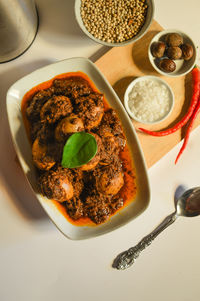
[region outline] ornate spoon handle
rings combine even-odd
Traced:
[[[175,221],[177,217],[176,212],[174,212],[165,218],[150,234],[146,236],[135,246],[123,252],[117,256],[113,262],[113,263],[112,267],[121,270],[123,270],[131,266],[139,255],[142,250],[143,250],[152,243],[152,242],[157,236],[160,233]]]

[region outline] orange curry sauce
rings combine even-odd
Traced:
[[[125,148],[119,155],[123,163],[124,179],[124,185],[119,192],[124,201],[124,205],[116,211],[113,215],[114,215],[121,210],[126,206],[132,201],[133,201],[137,191],[135,170],[134,169],[133,160],[131,157],[131,153],[127,144],[126,144]],[[71,77],[81,77],[88,81],[90,85],[95,92],[101,92],[96,88],[94,84],[87,75],[82,72],[68,72],[70,73],[65,73],[58,75],[55,77],[34,87],[29,91],[25,94],[22,100],[21,109],[24,123],[29,140],[30,140],[30,125],[28,120],[26,116],[26,110],[28,102],[38,91],[50,88],[52,86],[54,79],[65,79]],[[81,218],[78,220],[74,220],[71,218],[69,216],[64,205],[56,200],[52,200],[52,201],[56,207],[69,222],[77,226],[98,226],[88,218]],[[105,111],[110,107],[107,100],[103,98],[104,103],[104,107]]]

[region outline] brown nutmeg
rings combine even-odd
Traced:
[[[177,33],[170,33],[166,35],[165,40],[168,46],[181,46],[179,45],[183,44],[183,37]]]
[[[192,58],[193,56],[194,51],[192,46],[190,44],[186,43],[187,44],[183,44],[182,47],[182,57],[184,60],[188,60]]]
[[[181,58],[182,56],[182,51],[180,47],[176,46],[172,46],[167,49],[167,54],[168,58],[173,59],[171,60],[176,60]]]
[[[159,68],[165,72],[169,73],[175,71],[176,67],[176,65],[174,61],[169,59],[162,59],[159,63]]]
[[[157,58],[161,58],[164,54],[166,46],[164,42],[160,41],[153,43],[151,49],[152,55]]]

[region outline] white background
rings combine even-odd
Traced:
[[[152,230],[163,218],[174,210],[174,192],[178,186],[192,187],[200,184],[199,176],[200,164],[199,156],[200,142],[200,129],[198,128],[193,132],[188,147],[176,167],[173,162],[181,144],[176,147],[149,170],[151,189],[151,201],[147,210],[139,217],[125,226],[113,232],[100,237],[82,241],[71,241],[64,237],[49,220],[32,193],[17,162],[8,127],[6,112],[6,91],[17,80],[28,73],[52,62],[74,56],[83,56],[88,57],[94,61],[109,49],[88,39],[81,31],[75,21],[73,9],[74,0],[36,0],[40,21],[39,30],[34,42],[27,52],[17,59],[5,64],[0,64],[0,213],[0,301],[44,301],[64,300],[73,301],[84,300],[149,301],[200,301],[199,281],[200,277],[200,237],[199,233],[200,217],[190,218],[180,218],[160,235],[147,250],[143,252],[132,268],[125,271],[118,271],[111,268],[112,259],[120,252],[136,244],[141,238]],[[167,0],[155,0],[155,19],[166,29],[174,28],[187,32],[199,47],[200,45],[200,0]]]

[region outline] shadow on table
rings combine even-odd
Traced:
[[[0,83],[1,87],[0,92],[0,138],[1,142],[0,155],[0,176],[2,183],[4,189],[6,190],[10,200],[11,200],[20,213],[26,218],[36,221],[48,218],[45,212],[39,203],[28,183],[19,163],[15,152],[10,133],[6,109],[6,95],[7,91],[10,87],[15,82],[22,77],[35,70],[48,64],[52,63],[52,61],[46,60],[37,60],[39,61],[34,61],[28,64],[19,65],[7,71],[0,73]]]
[[[148,53],[148,48],[150,43],[152,39],[158,32],[159,31],[152,30],[150,31],[148,31],[142,38],[137,41],[133,43],[132,54],[132,58],[133,56],[134,63],[138,68],[138,69],[146,75],[159,75],[154,69],[151,64],[149,60]]]
[[[77,22],[75,17],[74,4],[74,0],[59,1],[51,0],[45,1],[47,0],[35,0],[38,12],[39,18],[39,34],[41,38],[51,43],[55,43],[61,47],[66,47],[67,38],[63,40],[63,37],[70,37],[70,44],[67,45],[67,47],[72,48],[80,43],[80,39],[85,38],[85,42],[88,43],[88,39],[82,31],[79,26]]]
[[[46,41],[50,44],[55,44],[60,47],[66,48],[67,46],[68,49],[77,47],[80,51],[80,56],[82,56],[81,45],[84,47],[90,45],[95,45],[96,43],[87,37],[85,33],[81,30],[76,20],[74,8],[74,0],[63,1],[61,0],[57,1],[53,0],[36,0],[36,2],[39,18],[39,27],[38,34],[42,39]],[[111,47],[102,46],[99,50],[89,58],[94,62],[107,52]],[[67,41],[70,40],[70,43]]]
[[[124,104],[124,95],[126,90],[128,86],[136,77],[130,76],[122,78],[113,85],[113,88],[123,104]]]

